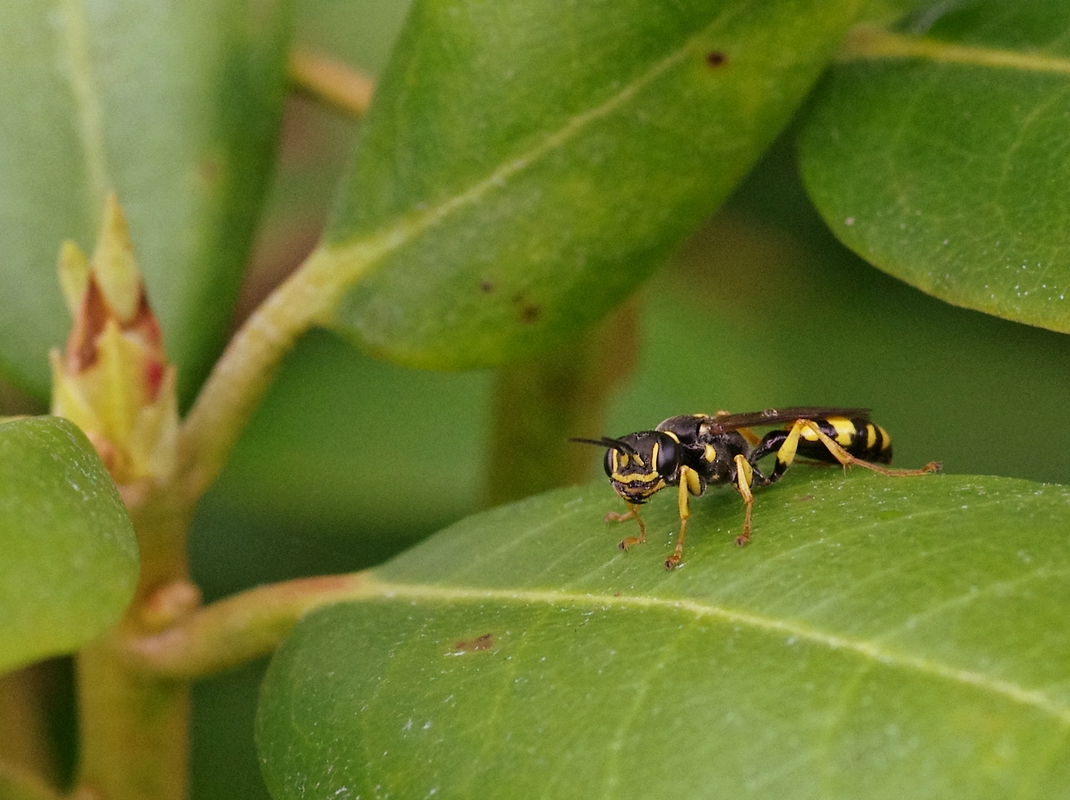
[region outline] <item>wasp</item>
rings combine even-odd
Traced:
[[[750,540],[753,489],[778,482],[797,456],[848,467],[857,465],[886,476],[916,476],[940,469],[940,463],[932,462],[919,469],[892,469],[883,465],[892,462],[891,438],[885,429],[871,421],[869,408],[794,407],[737,414],[720,411],[713,415],[697,414],[672,417],[661,422],[654,430],[632,433],[620,438],[575,439],[571,441],[607,447],[604,466],[613,488],[624,499],[628,512],[607,514],[606,521],[637,520],[640,535],[623,539],[619,546],[623,550],[646,540],[646,529],[638,508],[664,487],[676,486],[681,527],[674,552],[664,562],[668,570],[680,565],[689,515],[689,496],[701,496],[710,484],[731,484],[739,493],[745,505],[743,531],[734,541],[741,547]],[[769,455],[776,458],[767,476],[758,464]],[[777,426],[759,438],[751,428]]]

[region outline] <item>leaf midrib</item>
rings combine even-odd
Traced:
[[[672,599],[638,595],[606,595],[555,590],[503,589],[396,583],[380,581],[369,575],[355,599],[372,599],[462,603],[491,601],[521,605],[544,604],[561,607],[660,609],[693,614],[697,618],[715,619],[725,624],[745,627],[765,633],[781,635],[832,650],[851,652],[871,663],[897,668],[977,689],[1049,715],[1064,725],[1070,726],[1070,706],[1057,702],[1042,691],[1027,689],[1018,684],[975,671],[956,668],[930,658],[914,655],[867,640],[860,640],[820,630],[793,620],[779,619],[691,599]]]
[[[870,26],[858,26],[851,30],[839,55],[839,61],[919,59],[940,63],[948,63],[1053,74],[1070,75],[1070,58],[976,46],[959,45],[944,40],[890,32]]]
[[[683,41],[680,46],[672,50],[600,103],[567,118],[563,125],[548,132],[530,148],[504,161],[490,173],[435,205],[390,221],[376,229],[355,237],[321,245],[327,267],[333,272],[342,271],[345,276],[338,281],[345,288],[366,275],[376,263],[441,222],[456,211],[474,204],[487,194],[506,185],[513,177],[557,152],[595,122],[611,115],[646,87],[681,61],[713,30],[735,17],[735,13],[719,15]]]
[[[89,36],[87,13],[83,0],[64,0],[61,7],[62,23],[58,46],[67,59],[68,78],[74,103],[78,134],[86,169],[86,183],[88,208],[96,208],[109,189],[111,171],[106,152],[104,119],[99,90],[93,70]]]

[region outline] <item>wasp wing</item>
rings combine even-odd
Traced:
[[[817,407],[792,407],[734,414],[720,414],[705,418],[703,425],[710,433],[721,433],[746,428],[768,426],[794,422],[800,419],[818,420],[830,417],[844,417],[856,420],[869,421],[871,409],[866,408]]]

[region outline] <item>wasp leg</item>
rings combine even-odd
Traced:
[[[630,546],[644,542],[646,537],[646,530],[645,525],[639,514],[639,505],[625,501],[628,508],[628,512],[623,514],[615,512],[611,512],[607,513],[604,519],[607,522],[614,522],[625,521],[629,519],[636,519],[640,530],[639,536],[635,537],[626,537],[619,544],[620,550],[627,550]]]
[[[752,447],[756,446],[760,443],[761,439],[752,429],[743,427],[745,428],[738,428],[737,430]]]
[[[744,546],[750,539],[752,509],[754,498],[751,488],[754,482],[754,470],[751,463],[740,453],[734,459],[736,468],[735,485],[745,504],[745,515],[743,533],[736,538],[735,542],[737,546]]]
[[[665,569],[673,569],[680,564],[686,532],[687,523],[690,515],[689,506],[689,495],[693,494],[697,496],[702,493],[704,486],[697,472],[686,465],[681,467],[680,478],[678,486],[678,507],[680,518],[680,528],[676,546],[673,553],[665,561]]]
[[[790,454],[784,467],[789,466],[793,458],[801,431],[805,428],[813,432],[820,441],[845,469],[851,466],[859,466],[885,476],[899,477],[921,475],[938,470],[942,464],[938,462],[931,462],[918,469],[894,469],[861,459],[853,455],[829,436],[813,420],[799,420],[793,426],[784,444],[777,453],[777,463],[774,473],[781,471],[781,454],[790,442],[791,446]]]
[[[807,429],[819,440],[831,456],[845,468],[856,465],[883,475],[896,477],[921,475],[937,470],[942,466],[937,462],[932,462],[919,469],[893,469],[860,458],[852,454],[821,429],[816,421],[801,419],[796,421],[788,431],[774,431],[767,435],[759,447],[752,451],[748,460],[754,465],[767,454],[776,451],[776,462],[774,468],[765,483],[776,483],[794,460],[802,432]]]

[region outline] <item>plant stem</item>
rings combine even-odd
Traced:
[[[1064,57],[989,47],[960,45],[937,39],[928,39],[921,36],[888,31],[881,28],[863,24],[856,26],[849,31],[839,55],[841,61],[884,59],[925,59],[939,63],[952,63],[1014,70],[1018,72],[1031,71],[1064,75],[1070,73],[1070,65]]]
[[[288,69],[290,79],[299,88],[349,115],[362,118],[370,105],[376,84],[371,77],[339,61],[306,51],[298,50],[291,54]]]
[[[188,772],[188,724],[189,686],[187,682],[161,679],[129,668],[124,662],[115,635],[83,649],[78,657],[79,709],[82,748],[79,787],[107,800],[182,800],[187,796]]]
[[[83,649],[76,658],[81,747],[78,790],[110,800],[184,800],[188,791],[189,681],[148,672],[129,662],[125,642],[177,626],[199,601],[196,589],[188,582],[187,528],[195,503],[219,473],[239,435],[272,378],[278,364],[298,336],[329,308],[339,283],[319,267],[315,253],[291,277],[278,287],[239,330],[211,375],[180,432],[179,471],[175,483],[159,488],[148,482],[119,486],[136,531],[141,558],[141,572],[134,600],[118,628]]]
[[[183,625],[199,598],[188,579],[186,531],[195,504],[218,475],[281,362],[298,337],[332,310],[340,295],[405,232],[393,232],[331,250],[321,245],[257,308],[229,343],[179,430],[177,477],[167,487],[133,485],[119,486],[135,527],[143,565],[135,599],[118,629],[83,649],[77,659],[81,740],[79,790],[109,800],[185,800],[188,784],[189,676],[236,663],[273,648],[304,609],[324,600],[294,599],[257,611],[239,601],[192,617],[206,624]],[[173,634],[203,665],[154,670],[132,656],[128,644],[173,629]]]
[[[123,646],[128,667],[165,678],[192,678],[211,674],[270,652],[287,636],[300,617],[313,609],[344,600],[367,596],[369,582],[365,572],[347,575],[329,576],[294,580],[256,588],[217,602],[198,611],[168,630],[155,635],[128,638]]]
[[[59,776],[48,732],[49,714],[54,712],[55,703],[50,701],[55,688],[54,663],[43,662],[0,676],[0,765],[0,787],[5,783],[2,775],[32,773],[54,782]],[[0,798],[7,798],[6,794],[0,790]]]
[[[277,287],[237,332],[218,361],[182,425],[179,444],[180,478],[184,500],[191,506],[218,476],[239,436],[271,382],[279,364],[299,336],[330,308],[340,288],[338,277],[329,270],[320,268],[322,250],[317,250],[288,278]]]
[[[185,537],[190,513],[173,491],[147,493],[128,505],[142,554],[142,569],[135,598],[119,627],[82,649],[76,658],[80,739],[79,790],[111,800],[183,800],[187,796],[189,683],[153,676],[131,667],[124,657],[122,643],[132,635],[170,625],[188,609],[172,603],[173,615],[160,614],[158,596],[170,587],[189,587]],[[190,599],[187,605],[196,603],[196,594],[170,592]]]

